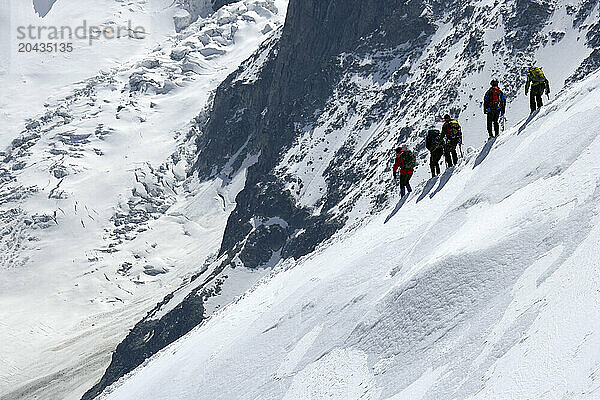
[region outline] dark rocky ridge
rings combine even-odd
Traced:
[[[283,191],[283,182],[273,174],[273,169],[278,163],[283,152],[289,148],[299,133],[298,126],[314,122],[314,112],[323,107],[344,74],[337,58],[342,52],[352,53],[364,46],[365,39],[378,30],[388,32],[373,42],[374,47],[391,48],[434,32],[434,27],[422,16],[423,6],[413,2],[395,1],[389,2],[355,1],[290,1],[286,22],[278,48],[274,48],[269,61],[263,68],[260,79],[250,86],[242,84],[231,86],[226,81],[218,91],[215,101],[215,111],[199,143],[200,152],[195,170],[201,178],[208,179],[216,173],[213,155],[227,149],[226,154],[233,154],[244,142],[249,141],[241,156],[260,153],[259,162],[249,169],[246,187],[239,195],[237,201],[245,206],[236,208],[229,219],[220,252],[229,253],[230,258],[238,254],[245,259],[253,262],[246,267],[258,267],[268,260],[266,252],[260,259],[247,258],[242,241],[253,230],[250,221],[253,217],[267,218],[278,217],[287,222],[286,237],[281,248],[283,257],[300,257],[310,252],[343,225],[344,218],[328,214],[336,202],[329,202],[316,218],[310,211],[297,207],[291,195]],[[233,117],[241,113],[242,117],[232,122]],[[226,156],[219,160],[222,165],[228,160]],[[336,187],[330,195],[336,197]],[[301,235],[294,234],[301,230],[305,232]]]
[[[232,3],[236,1],[234,0],[212,0],[212,5],[214,10],[218,10],[220,8],[225,5],[231,4]]]
[[[159,319],[149,319],[154,310],[150,312],[146,318],[136,324],[127,336],[117,347],[113,354],[110,365],[100,381],[85,393],[82,399],[93,399],[107,387],[136,367],[140,365],[148,358],[187,333],[197,325],[204,317],[203,297],[195,293],[189,296],[172,311]],[[166,303],[171,299],[172,295],[166,297],[155,309]]]

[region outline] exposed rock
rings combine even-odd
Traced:
[[[142,67],[150,69],[154,69],[159,67],[161,65],[160,64],[159,60],[153,59],[144,59],[140,64]]]
[[[61,179],[68,175],[68,172],[67,172],[65,167],[63,166],[58,166],[52,169],[52,173],[56,179]]]
[[[217,10],[224,6],[235,2],[235,0],[212,0],[212,5],[214,10]]]
[[[150,356],[187,333],[192,329],[202,320],[204,313],[204,307],[202,297],[194,293],[186,297],[185,301],[176,307],[177,312],[167,314],[161,319],[145,319],[137,324],[117,347],[114,353],[107,372],[98,383],[84,394],[81,400],[91,400],[95,397],[106,387],[128,372],[134,367],[139,365]],[[164,303],[168,301],[170,297],[164,299]],[[162,303],[156,307],[161,308]]]

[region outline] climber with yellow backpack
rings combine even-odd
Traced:
[[[457,120],[451,118],[447,113],[444,117],[445,122],[442,128],[442,133],[445,137],[444,155],[447,167],[450,168],[458,163],[458,156],[456,150],[457,146],[462,146],[462,129]]]
[[[545,93],[549,98],[550,88],[549,83],[542,70],[542,68],[538,67],[530,67],[528,71],[525,92],[526,96],[530,90],[530,108],[532,113],[538,109],[543,105],[542,95]]]

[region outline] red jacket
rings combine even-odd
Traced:
[[[399,152],[396,157],[394,166],[393,171],[394,176],[396,176],[396,173],[399,167],[400,169],[400,173],[403,175],[411,174],[415,171],[411,168],[404,168],[404,160],[402,159],[402,155],[403,151]]]

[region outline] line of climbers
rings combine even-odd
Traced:
[[[432,178],[440,174],[440,161],[443,155],[448,169],[458,163],[457,147],[459,147],[462,158],[462,129],[458,121],[446,113],[441,131],[434,128],[428,130],[426,138],[426,147],[430,153],[430,166]],[[504,130],[506,105],[506,95],[500,90],[498,79],[493,79],[490,83],[490,88],[485,94],[483,101],[483,111],[487,118],[487,128],[489,139],[498,137],[500,130],[500,118],[502,118],[502,126]],[[393,171],[394,180],[396,179],[399,171],[400,177],[401,196],[404,197],[406,193],[412,192],[410,181],[416,166],[416,156],[413,151],[399,146],[396,150],[396,156]],[[540,67],[530,67],[528,71],[525,94],[530,96],[530,110],[532,114],[543,105],[542,96],[544,92],[549,97],[550,90],[549,83]]]

